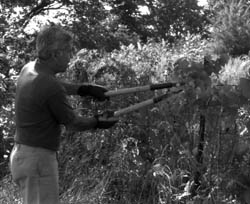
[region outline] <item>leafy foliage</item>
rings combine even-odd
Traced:
[[[85,202],[134,203],[170,203],[187,202],[192,194],[196,174],[199,173],[199,187],[196,191],[197,195],[194,200],[198,201],[222,203],[231,196],[240,199],[245,191],[244,186],[248,186],[247,180],[245,176],[247,167],[247,148],[243,145],[248,133],[240,136],[239,131],[244,130],[247,116],[246,102],[237,86],[239,82],[239,78],[246,75],[248,64],[247,58],[234,58],[210,56],[206,56],[206,63],[203,62],[203,55],[207,44],[196,37],[191,39],[187,42],[171,48],[166,42],[158,43],[150,42],[146,45],[128,46],[108,54],[102,54],[97,52],[82,50],[71,66],[71,70],[79,69],[79,62],[90,77],[89,80],[102,84],[106,83],[110,88],[135,86],[172,80],[186,82],[183,93],[171,97],[166,101],[154,107],[123,116],[121,121],[114,129],[90,135],[90,133],[81,134],[77,137],[73,136],[70,141],[65,139],[64,144],[68,146],[62,152],[72,158],[72,163],[64,163],[68,170],[65,183],[73,183],[69,191],[61,195],[67,201],[72,193],[77,195],[74,201]],[[93,111],[109,108],[118,109],[143,100],[153,96],[152,93],[142,93],[131,96],[123,96],[113,99],[105,104],[97,104]],[[205,135],[200,163],[197,159],[200,142],[200,112],[205,118]],[[70,178],[71,172],[75,171],[76,163],[79,169],[79,176]],[[95,186],[90,185],[86,186],[86,179],[87,175],[91,177],[91,184],[97,182]],[[85,190],[91,186],[91,197],[86,196]],[[81,145],[81,148],[68,149],[69,143],[73,146]],[[241,169],[236,176],[235,169]],[[89,108],[94,105],[89,102]],[[84,154],[78,149],[84,149]],[[89,174],[82,175],[82,171]],[[69,155],[82,155],[78,157]]]
[[[149,110],[143,110],[124,117],[120,124],[114,129],[110,131],[102,133],[103,137],[98,136],[91,139],[94,143],[93,150],[93,156],[96,160],[94,166],[99,166],[99,174],[104,175],[101,180],[103,192],[110,192],[110,195],[103,194],[102,199],[106,199],[114,203],[132,200],[143,203],[157,203],[157,196],[161,203],[165,203],[169,202],[181,192],[176,189],[181,188],[182,180],[186,175],[190,176],[196,168],[185,161],[188,157],[195,164],[195,160],[192,155],[192,149],[196,147],[196,143],[192,135],[197,133],[198,129],[189,130],[189,127],[194,125],[198,122],[192,113],[195,107],[191,109],[185,94],[178,96],[173,96],[169,102],[160,104],[160,105]],[[170,80],[184,79],[186,72],[189,68],[182,64],[183,67],[176,68],[174,56],[178,57],[180,54],[175,50],[186,50],[179,47],[172,49],[164,42],[160,44],[152,42],[145,45],[138,45],[138,49],[133,46],[124,47],[120,50],[114,51],[110,54],[102,55],[95,53],[95,60],[91,62],[93,55],[92,51],[84,55],[73,64],[78,64],[78,62],[89,61],[88,68],[90,78],[97,83],[103,83],[103,78],[110,88],[115,87],[124,87],[154,83]],[[97,106],[97,110],[109,107],[118,109],[149,98],[153,96],[152,93],[145,93],[132,96],[122,96],[118,99],[114,99],[107,104]],[[201,40],[194,38],[193,44],[189,42],[189,49],[181,55],[188,58],[191,56],[202,56],[201,49],[196,50],[197,43]],[[80,179],[77,185],[69,192],[65,196],[70,194],[75,189],[83,199],[87,198],[82,194],[85,187],[80,184],[84,176],[79,176]],[[90,151],[85,147],[84,161],[91,162]],[[85,172],[86,166],[91,173],[94,168],[88,163],[83,165],[80,172]],[[201,68],[199,63],[195,70],[199,72]],[[176,162],[176,157],[183,158]],[[187,98],[191,101],[192,95]],[[190,72],[194,71],[191,66]],[[88,138],[86,133],[83,137]],[[191,88],[188,85],[187,91]],[[67,175],[62,178],[69,178]],[[76,67],[72,65],[72,70]],[[188,125],[186,121],[191,121]],[[71,155],[67,151],[66,155]],[[96,185],[97,189],[101,186]],[[102,141],[100,150],[100,141]],[[68,148],[68,140],[66,143]],[[79,159],[75,162],[79,163]],[[143,186],[142,190],[139,186]]]
[[[151,12],[148,17],[149,21],[145,22],[150,29],[149,30],[150,33],[157,38],[164,39],[170,42],[174,42],[176,38],[179,39],[188,34],[206,34],[205,28],[207,24],[209,24],[207,17],[209,14],[209,10],[202,10],[202,8],[198,6],[196,0],[187,1],[179,0],[170,0],[166,1],[146,1],[146,4]]]
[[[234,58],[227,55],[206,54],[209,41],[202,40],[202,35],[188,35],[175,43],[171,43],[174,36],[174,41],[185,33],[202,32],[199,9],[194,1],[163,1],[159,4],[155,1],[67,1],[63,0],[56,5],[51,1],[13,1],[13,5],[6,1],[1,5],[0,22],[5,29],[0,28],[1,37],[0,78],[1,115],[0,120],[0,142],[4,148],[0,150],[5,156],[0,161],[2,177],[8,173],[7,158],[12,144],[10,140],[14,134],[14,107],[13,103],[15,78],[23,64],[34,58],[34,34],[27,35],[28,22],[39,14],[43,14],[59,5],[60,8],[71,9],[71,13],[57,13],[54,17],[74,32],[81,43],[75,46],[82,48],[72,60],[68,72],[60,77],[73,82],[93,82],[107,86],[111,89],[129,87],[169,81],[185,82],[182,93],[170,95],[168,99],[154,106],[122,116],[120,121],[114,128],[104,131],[78,133],[74,132],[65,132],[62,137],[61,151],[59,155],[60,171],[60,192],[61,200],[70,203],[174,203],[235,203],[241,200],[246,201],[249,185],[249,152],[248,143],[249,135],[247,131],[249,114],[249,108],[238,87],[239,79],[248,76],[249,58],[245,57]],[[140,93],[116,97],[109,101],[99,104],[89,98],[70,97],[71,104],[80,114],[90,116],[103,109],[111,109],[116,110],[164,93],[166,91],[158,91],[154,93]],[[4,202],[18,203],[16,188],[11,183],[11,178],[7,175],[1,182],[0,200]],[[236,54],[233,42],[240,42],[241,35],[236,34],[236,41],[230,41],[230,38],[214,38],[218,45],[221,41],[231,46],[227,48],[226,53]],[[142,16],[138,11],[138,5],[145,5],[151,10],[150,16]],[[177,8],[183,11],[180,19],[173,23]],[[143,43],[137,39],[149,37],[157,38],[157,42],[153,40]],[[173,28],[165,37],[166,28]],[[15,5],[22,6],[23,10],[16,10]],[[188,2],[190,10],[183,9]],[[155,25],[156,32],[149,28]],[[111,5],[110,11],[104,8]],[[5,192],[9,188],[10,196]],[[171,19],[170,26],[166,22]],[[171,4],[173,11],[169,10]]]
[[[139,39],[146,43],[148,38],[159,39],[164,39],[170,42],[174,42],[187,34],[200,34],[205,33],[207,23],[209,23],[206,17],[208,11],[203,11],[201,7],[197,6],[197,0],[187,1],[147,1],[143,0],[131,1],[112,1],[108,0],[104,1],[97,0],[91,1],[61,0],[57,1],[45,0],[36,2],[32,1],[14,1],[12,4],[6,1],[1,2],[3,9],[10,9],[12,12],[16,5],[22,8],[21,17],[15,21],[24,29],[39,16],[47,15],[53,13],[53,18],[48,18],[46,23],[59,22],[70,27],[72,31],[76,34],[80,48],[99,49],[110,51],[114,49],[119,49],[120,44],[128,45],[131,43],[135,44]],[[145,14],[140,11],[142,7],[147,8],[149,12]],[[58,10],[60,12],[53,12]]]
[[[212,35],[215,40],[214,50],[218,53],[229,53],[230,55],[237,56],[248,54],[250,48],[248,43],[249,39],[249,29],[250,31],[249,22],[249,16],[250,14],[248,1],[243,0],[239,1],[233,0],[223,2],[225,1],[216,1],[213,9],[215,14],[212,21],[213,23],[213,31]]]

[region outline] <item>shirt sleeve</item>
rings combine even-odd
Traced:
[[[47,103],[49,109],[53,116],[59,124],[67,125],[72,122],[75,118],[75,114],[66,97],[66,94],[63,92],[57,92],[57,93],[53,95],[48,98]]]
[[[66,92],[64,88],[54,77],[50,77],[42,75],[37,79],[35,90],[36,90],[35,96],[36,94],[36,104],[42,109],[50,114],[53,119],[59,124],[67,125],[72,122],[75,118],[76,116],[66,96]]]

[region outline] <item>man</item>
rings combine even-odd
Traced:
[[[25,204],[59,204],[58,181],[58,166],[56,156],[56,151],[58,150],[60,141],[60,128],[62,124],[68,129],[79,131],[89,130],[98,128],[105,129],[112,127],[117,121],[117,119],[103,115],[98,115],[90,118],[80,117],[74,113],[66,98],[66,94],[77,94],[81,96],[89,95],[100,101],[106,100],[105,92],[108,90],[100,86],[87,84],[81,85],[61,83],[55,77],[56,73],[65,72],[71,57],[72,41],[72,35],[58,26],[49,26],[41,30],[37,37],[36,46],[38,59],[24,66],[18,78],[15,102],[16,114],[16,127],[15,144],[11,154],[10,163],[10,167],[14,182],[19,186]]]

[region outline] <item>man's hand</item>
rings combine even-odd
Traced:
[[[109,99],[109,97],[105,95],[105,91],[106,92],[109,90],[104,87],[99,85],[93,85],[89,84],[87,85],[82,85],[78,88],[77,93],[78,95],[83,96],[91,96],[95,98],[100,101],[104,101]]]
[[[117,123],[118,121],[118,119],[114,117],[113,118],[113,114],[114,112],[112,111],[106,111],[103,113],[95,115],[95,117],[97,121],[97,126],[96,124],[95,128],[102,129],[107,129],[111,127]]]

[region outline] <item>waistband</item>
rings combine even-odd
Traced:
[[[34,152],[42,152],[46,153],[55,154],[58,152],[50,150],[45,148],[32,146],[27,145],[23,144],[16,143],[15,142],[14,147],[17,151],[21,151]]]

